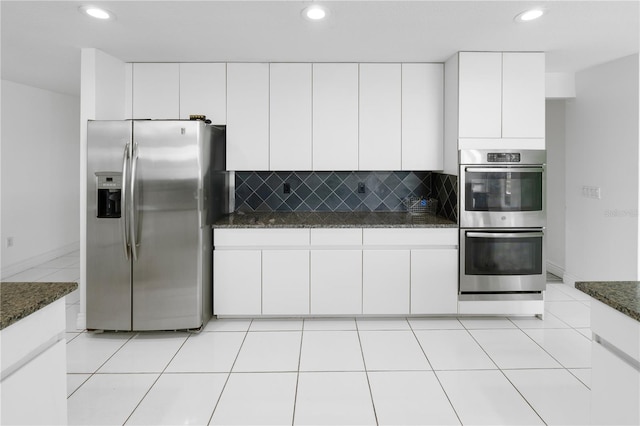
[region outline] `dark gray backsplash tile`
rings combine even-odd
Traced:
[[[458,176],[439,173],[433,173],[433,185],[432,187],[433,197],[438,200],[438,208],[437,215],[456,222],[458,221]]]
[[[338,172],[235,172],[236,210],[245,212],[262,211],[405,211],[404,198],[411,197],[438,198],[440,205],[438,214],[457,221],[457,177],[430,172],[390,171],[368,172]],[[358,183],[365,183],[365,193],[358,193]],[[290,184],[290,193],[284,193],[284,183]]]

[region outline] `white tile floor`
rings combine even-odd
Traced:
[[[445,318],[241,320],[211,320],[201,333],[115,333],[93,334],[75,328],[79,304],[76,294],[67,298],[68,415],[70,424],[154,424],[330,425],[521,424],[585,424],[589,423],[590,345],[589,297],[563,283],[548,283],[546,317]],[[78,270],[70,255],[11,278],[50,281]]]

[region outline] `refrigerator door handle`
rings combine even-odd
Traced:
[[[128,178],[127,173],[130,154],[130,145],[128,142],[124,149],[122,165],[122,178],[121,199],[122,211],[124,212],[121,216],[121,220],[122,238],[125,257],[128,261],[130,259],[129,240],[129,227],[128,214],[127,191],[127,180]]]
[[[137,143],[133,142],[132,149],[131,172],[131,180],[129,208],[130,234],[130,245],[133,259],[137,261],[138,257],[137,248],[139,245],[137,239],[137,213],[136,192],[137,172],[138,148]]]

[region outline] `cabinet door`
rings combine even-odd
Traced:
[[[606,347],[594,340],[591,345],[592,367],[591,372],[591,424],[598,425],[640,425],[640,371],[636,368]]]
[[[543,53],[503,53],[502,132],[502,138],[545,138],[545,65]]]
[[[410,250],[363,250],[363,314],[400,314],[404,315],[410,313]]]
[[[311,250],[311,283],[310,287],[311,297],[311,314],[323,315],[327,314],[340,315],[349,315],[362,314],[362,250]]]
[[[443,127],[444,123],[444,80],[443,76],[444,68],[443,64],[402,64],[402,170],[442,170],[444,165],[443,151],[444,141]]]
[[[399,170],[401,166],[401,64],[360,64],[359,70],[359,170]]]
[[[358,64],[327,64],[313,64],[313,170],[358,170]]]
[[[135,63],[133,66],[133,119],[179,119],[179,114],[180,92],[179,63]]]
[[[212,124],[226,125],[226,63],[180,63],[180,119],[189,119],[189,116],[195,114],[204,115],[211,120]]]
[[[312,89],[311,64],[270,64],[270,170],[312,170],[312,124]]]
[[[457,314],[458,297],[458,251],[454,249],[424,249],[424,250],[411,250],[411,314]]]
[[[2,406],[1,421],[3,425],[67,425],[67,381],[66,340],[61,340],[32,359],[18,369],[2,380]],[[3,352],[7,349],[3,348]]]
[[[459,138],[501,138],[502,89],[502,52],[460,52],[459,57]]]
[[[262,313],[266,315],[309,315],[309,250],[264,250],[262,254]]]
[[[269,65],[265,63],[228,63],[227,69],[227,170],[269,170]]]
[[[261,315],[261,250],[214,250],[214,280],[213,284],[214,294],[213,304],[214,308],[214,315]]]

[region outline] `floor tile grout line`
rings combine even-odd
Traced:
[[[207,425],[210,425],[217,408],[221,400],[228,383],[230,379],[231,374],[246,340],[254,320],[252,318],[248,326],[240,346],[232,364],[227,375],[227,377],[218,397],[213,409],[210,415],[208,420]]]
[[[299,381],[300,377],[300,372],[302,352],[304,336],[304,328],[305,320],[303,319],[300,341],[300,345],[298,361],[298,365],[296,375],[296,383],[294,397],[293,408],[292,419],[292,423],[291,421],[292,426],[295,424],[295,418],[297,401]]]
[[[566,366],[565,364],[561,362],[542,346],[536,340],[523,330],[521,330],[524,334],[546,353],[555,361],[565,370],[570,374],[573,376],[581,383],[590,390],[590,387],[583,383],[582,380],[573,374],[570,370],[571,367]],[[572,329],[582,336],[586,337],[580,333],[576,330],[572,328],[570,329]],[[559,329],[562,330],[568,330],[566,329]]]
[[[128,416],[123,423],[123,425],[127,424],[127,423],[131,417],[139,407],[140,405],[151,391],[163,375],[168,367],[186,343],[194,334],[188,334],[180,346],[175,352],[171,358],[166,364],[155,380],[147,390],[140,400],[136,405]]]
[[[71,394],[67,396],[67,400],[77,392],[80,388],[85,383],[98,372],[100,368],[101,368],[117,353],[121,350],[123,346],[131,340],[138,333],[134,333],[120,346],[101,364],[91,373],[70,373],[73,374],[90,374],[90,376],[77,388]],[[65,349],[67,349],[66,346]],[[67,374],[69,374],[68,371]],[[67,356],[68,358],[68,353]]]
[[[518,388],[509,378],[503,370],[500,370],[500,372],[511,385],[518,393],[540,419],[545,425],[549,425],[548,424],[542,416],[533,406],[531,402],[522,394]]]
[[[367,370],[365,357],[361,339],[360,332],[358,325],[358,321],[354,321],[356,322],[356,331],[361,352],[361,355],[363,363],[364,371],[367,382],[371,402],[374,415],[375,424],[379,426],[379,422],[372,390],[368,372]]]
[[[502,369],[497,364],[481,344],[477,340],[471,333],[470,330],[467,330],[471,337],[478,345],[482,350],[496,366],[500,372],[527,404],[546,426],[547,423],[527,399],[513,383],[509,379]],[[518,328],[515,329],[526,335],[523,331]],[[499,328],[495,330],[500,330]]]
[[[410,322],[408,321],[411,330],[415,338],[429,365],[432,369],[434,376],[448,401],[460,425],[464,424],[463,423],[456,409],[444,387],[442,383],[431,362],[413,328]],[[460,322],[458,318],[456,316],[456,321]]]

